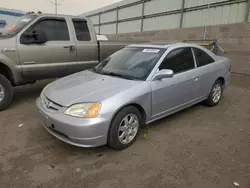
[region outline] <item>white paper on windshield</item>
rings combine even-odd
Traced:
[[[20,21],[22,22],[28,22],[32,19],[26,18],[25,18]]]
[[[145,49],[141,52],[152,53],[157,53],[161,50],[157,49]]]

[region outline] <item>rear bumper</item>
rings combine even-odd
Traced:
[[[107,135],[109,127],[109,123],[107,120],[100,118],[85,119],[72,117],[65,115],[61,112],[52,112],[45,107],[41,101],[39,97],[36,102],[37,109],[40,120],[42,123],[44,128],[52,135],[58,139],[68,144],[80,147],[95,147],[105,145],[107,141]]]

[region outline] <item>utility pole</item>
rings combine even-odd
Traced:
[[[246,22],[250,21],[250,16],[249,18],[250,14],[250,0],[248,0],[247,8],[246,13],[245,22]]]
[[[57,7],[62,4],[58,3],[58,0],[54,0],[54,2],[50,2],[55,6],[55,13],[56,15],[58,11]]]

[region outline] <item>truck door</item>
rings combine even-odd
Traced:
[[[89,24],[85,19],[73,18],[72,21],[74,28],[77,49],[78,69],[79,71],[90,68],[98,64],[98,46],[96,38],[96,36],[94,36],[95,32],[94,30],[90,30],[92,29],[90,21]]]
[[[77,71],[77,67],[76,48],[74,42],[74,40],[70,34],[67,21],[64,17],[43,17],[38,20],[22,33],[17,37],[18,43],[18,50],[20,58],[20,62],[24,78],[28,80],[32,80],[50,78],[61,77],[73,73]],[[36,36],[31,34],[35,32],[38,33],[42,33],[47,37],[47,42],[41,44],[36,42],[32,42]]]

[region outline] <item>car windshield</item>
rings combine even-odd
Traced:
[[[0,33],[0,37],[11,37],[15,35],[19,32],[27,25],[37,17],[37,15],[25,15],[16,20],[16,22],[9,26],[3,29],[4,30]]]
[[[126,79],[128,79],[145,80],[160,58],[166,50],[167,49],[156,48],[152,48],[132,47],[128,47],[126,48],[121,49],[123,50],[118,51],[107,58],[99,64],[93,69],[92,70],[100,74],[104,74],[114,76],[122,77]]]

